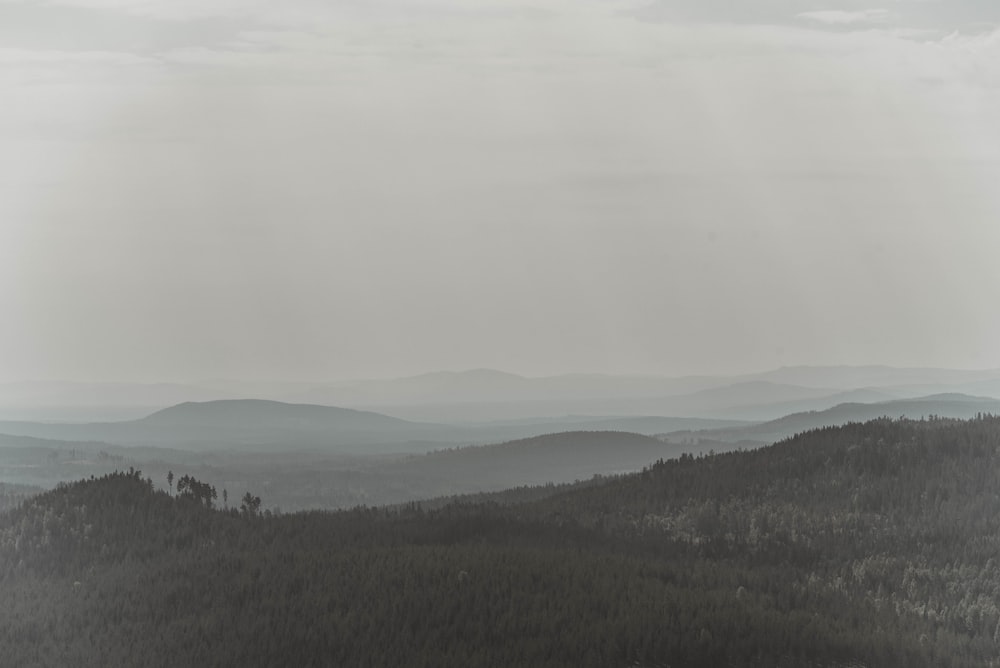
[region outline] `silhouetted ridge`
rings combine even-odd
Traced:
[[[452,435],[450,427],[406,421],[377,413],[329,406],[284,403],[264,400],[239,399],[182,403],[156,412],[144,418],[130,421],[80,424],[13,422],[0,422],[0,433],[68,441],[101,441],[118,445],[168,446],[199,450],[216,449],[257,449],[290,450],[307,448],[334,451],[367,452],[373,446],[391,449],[410,442],[435,437]]]
[[[884,417],[918,419],[933,417],[957,419],[970,419],[982,414],[1000,414],[1000,400],[954,393],[873,403],[842,403],[825,410],[796,412],[777,419],[742,427],[703,430],[688,433],[689,437],[696,437],[729,441],[743,441],[774,442],[798,433],[826,426],[836,426],[854,422],[863,422]]]
[[[148,424],[162,426],[233,427],[244,429],[256,426],[293,429],[341,427],[356,427],[389,426],[402,428],[413,423],[377,413],[336,407],[307,404],[292,404],[268,400],[241,399],[204,402],[186,402],[158,411],[139,421]]]
[[[556,433],[490,445],[454,448],[408,458],[385,468],[403,473],[408,478],[432,479],[438,477],[467,482],[463,492],[491,491],[520,486],[570,482],[610,473],[636,471],[656,460],[679,455],[683,448],[654,438],[627,432],[605,431],[575,431]]]
[[[538,453],[543,452],[584,455],[596,452],[605,452],[636,445],[645,445],[661,451],[665,450],[664,443],[656,438],[630,432],[618,431],[565,431],[477,447],[461,448],[430,453],[431,456],[454,452],[460,452],[470,456],[492,452],[512,452],[517,451]]]

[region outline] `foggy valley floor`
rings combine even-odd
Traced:
[[[6,604],[0,611],[0,664],[24,666],[357,665],[378,666],[995,666],[1000,638],[1000,572],[996,567],[1000,532],[1000,417],[981,416],[972,420],[878,420],[812,430],[765,448],[660,461],[642,471],[559,489],[544,498],[508,503],[462,501],[445,505],[263,515],[253,507],[223,511],[207,507],[202,483],[181,496],[168,494],[137,470],[58,486],[0,515],[0,581]]]

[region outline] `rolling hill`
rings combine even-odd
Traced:
[[[679,456],[683,449],[654,438],[634,433],[605,431],[574,431],[550,434],[493,445],[458,448],[409,457],[386,464],[379,468],[381,473],[397,475],[402,479],[436,481],[436,490],[425,496],[491,491],[520,486],[570,482],[602,475],[636,471],[658,460]],[[442,481],[451,481],[450,490],[442,485]]]
[[[623,416],[659,415],[690,416],[757,421],[773,419],[794,412],[826,409],[845,402],[870,402],[946,393],[959,393],[1000,397],[1000,370],[968,371],[963,370],[841,366],[837,367],[786,367],[761,373],[727,376],[666,377],[577,374],[532,378],[490,369],[428,373],[404,378],[310,382],[212,380],[195,383],[125,383],[21,382],[0,384],[0,419],[84,422],[137,419],[159,409],[181,403],[254,398],[297,404],[316,404],[377,412],[412,421],[450,424],[551,417],[560,415]]]
[[[157,411],[141,419],[116,422],[79,423],[56,423],[0,421],[0,433],[63,441],[103,442],[116,445],[182,448],[200,452],[237,449],[259,451],[319,450],[342,454],[380,454],[396,452],[423,452],[447,446],[491,443],[571,430],[628,430],[649,434],[687,428],[725,427],[747,424],[743,422],[692,418],[674,418],[650,416],[624,417],[588,417],[584,416],[478,424],[448,425],[409,421],[374,412],[319,405],[295,404],[264,400],[239,399],[204,402],[188,402]]]
[[[70,441],[76,440],[99,441],[122,445],[166,445],[196,449],[262,449],[281,450],[318,448],[341,451],[377,450],[379,446],[397,446],[426,438],[433,440],[450,436],[448,427],[410,422],[375,413],[333,407],[289,404],[271,401],[242,399],[183,403],[154,413],[142,419],[118,422],[73,424],[22,422],[0,422],[0,433]]]
[[[774,420],[741,427],[681,432],[663,435],[670,441],[697,439],[701,438],[729,442],[754,442],[764,444],[772,443],[800,432],[823,427],[843,425],[852,422],[861,422],[882,417],[903,417],[918,419],[933,416],[962,419],[972,418],[982,413],[1000,414],[1000,400],[959,394],[941,394],[917,398],[870,403],[843,403],[825,410],[796,413]]]
[[[431,510],[415,506],[273,516],[259,513],[253,503],[227,511],[214,510],[209,481],[194,481],[181,496],[159,491],[136,470],[70,484],[30,499],[0,516],[0,581],[4,582],[5,605],[0,608],[0,664],[99,666],[275,665],[460,666],[524,665],[557,667],[660,666],[759,668],[763,666],[985,668],[995,665],[1000,589],[995,561],[1000,545],[1000,418],[985,417],[969,421],[883,419],[814,431],[753,451],[667,460],[637,473],[576,486],[527,504],[458,503]]]

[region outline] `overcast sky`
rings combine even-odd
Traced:
[[[1000,1],[979,0],[524,0],[0,0],[0,379],[179,380],[215,377],[310,379],[395,376],[444,369],[493,367],[534,376],[576,371],[675,375],[753,371],[791,364],[883,364],[980,368],[1000,366]]]

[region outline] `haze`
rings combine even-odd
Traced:
[[[878,5],[840,0],[653,0],[282,2],[206,0],[0,0],[0,381],[56,379],[153,381],[216,378],[326,379],[401,376],[439,369],[497,368],[534,377],[575,371],[632,374],[744,373],[796,364],[869,364],[961,368],[1000,368],[997,249],[1000,245],[1000,4],[983,0],[899,1]]]

